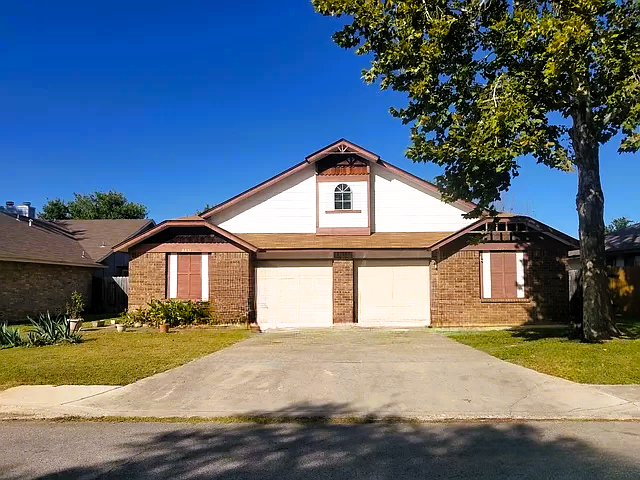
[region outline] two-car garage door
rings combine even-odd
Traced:
[[[257,322],[264,328],[301,327],[325,327],[333,324],[333,282],[331,260],[312,261],[264,261],[259,263],[256,269]],[[424,259],[406,260],[356,260],[354,266],[355,321],[364,326],[411,326],[428,325],[430,316],[429,271],[428,260]]]

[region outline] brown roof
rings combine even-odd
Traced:
[[[637,223],[605,236],[605,248],[608,253],[622,251],[640,251],[640,223]]]
[[[92,267],[100,267],[91,256],[70,233],[54,223],[0,212],[0,260],[69,265]]]
[[[499,213],[497,221],[502,222],[524,223],[537,230],[571,247],[576,247],[580,244],[576,239],[530,217],[526,216],[508,213]],[[432,249],[438,249],[452,241],[464,235],[474,231],[485,224],[494,222],[495,218],[484,216],[467,226],[437,241],[432,245]]]
[[[258,248],[241,238],[227,231],[216,225],[214,225],[198,216],[189,216],[171,220],[165,220],[153,228],[137,234],[125,241],[121,242],[114,247],[114,251],[119,251],[126,252],[131,247],[147,239],[152,237],[165,230],[174,227],[191,227],[198,228],[205,227],[234,244],[247,251],[251,251],[256,252]]]
[[[263,250],[275,249],[280,250],[321,249],[396,249],[427,248],[437,241],[448,236],[452,232],[389,233],[385,232],[376,232],[366,236],[352,235],[318,235],[311,233],[278,234],[272,233],[245,233],[236,235],[251,244]]]
[[[154,221],[150,219],[101,219],[97,220],[68,220],[56,221],[55,223],[67,229],[96,262],[100,262],[111,253],[113,247],[131,237],[155,225]]]

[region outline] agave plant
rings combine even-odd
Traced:
[[[36,319],[28,318],[34,328],[28,334],[28,343],[33,346],[46,345],[50,345],[61,342],[74,343],[79,343],[81,340],[81,334],[71,332],[69,323],[64,315],[60,315],[52,317],[48,311],[46,314],[40,314]]]
[[[23,345],[24,341],[20,333],[19,329],[9,327],[4,323],[0,325],[0,346],[15,347]]]

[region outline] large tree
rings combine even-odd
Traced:
[[[74,193],[74,199],[68,202],[58,199],[48,200],[38,217],[48,220],[80,219],[84,220],[99,219],[145,219],[149,211],[145,205],[128,201],[124,194],[112,190],[107,192],[96,191],[95,193],[85,195]]]
[[[518,175],[520,158],[529,157],[556,170],[577,170],[578,182],[577,206],[583,277],[583,334],[586,341],[605,339],[616,333],[609,309],[604,249],[604,202],[599,173],[599,147],[621,132],[620,152],[636,152],[640,146],[640,1],[636,0],[312,0],[317,11],[323,15],[348,16],[345,26],[332,37],[338,45],[369,57],[372,64],[362,74],[368,83],[379,81],[381,87],[406,93],[408,105],[390,112],[411,127],[411,144],[406,155],[415,162],[433,162],[444,167],[444,173],[437,180],[446,200],[464,199],[478,203],[477,216],[509,188],[511,179]]]

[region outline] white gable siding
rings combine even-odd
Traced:
[[[374,232],[454,232],[473,222],[462,217],[465,212],[451,205],[440,201],[434,194],[416,183],[403,179],[392,173],[377,166],[373,166],[372,170],[373,178]]]
[[[318,182],[318,197],[319,205],[318,214],[319,228],[356,227],[368,227],[368,214],[367,181],[355,182],[341,181],[339,182]],[[326,211],[335,211],[334,196],[335,187],[343,183],[347,184],[350,188],[352,192],[352,210],[361,210],[361,213],[331,213],[327,214]]]
[[[308,168],[285,179],[211,217],[213,223],[233,233],[316,233],[316,183],[314,167],[310,165]]]

